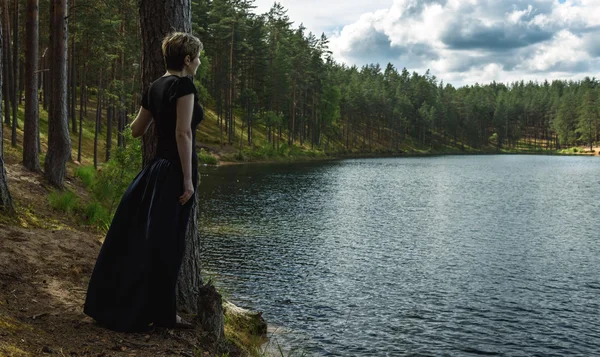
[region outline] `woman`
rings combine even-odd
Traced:
[[[175,288],[184,251],[185,234],[193,202],[194,189],[197,184],[197,158],[194,148],[196,127],[203,118],[203,108],[197,103],[198,95],[192,79],[200,63],[199,56],[203,46],[199,39],[189,34],[176,32],[165,37],[162,44],[162,51],[167,70],[165,74],[153,82],[143,96],[140,111],[131,126],[133,137],[141,137],[153,121],[156,127],[157,145],[156,158],[139,173],[125,193],[116,212],[99,255],[89,283],[84,312],[108,328],[117,331],[146,331],[151,325],[165,327],[192,327],[176,316]]]

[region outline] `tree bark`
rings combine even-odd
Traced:
[[[199,217],[198,202],[198,196],[196,193],[193,198],[194,202],[193,208],[190,217],[186,234],[186,248],[181,268],[177,286],[177,304],[179,309],[188,313],[197,313],[198,292],[203,285],[203,281],[201,275],[201,258],[200,254],[201,250],[200,242],[200,238],[198,234],[198,221]]]
[[[80,67],[81,72],[79,76],[80,86],[80,99],[79,114],[78,151],[77,161],[82,164],[82,159],[81,155],[82,151],[82,130],[84,111],[85,104],[86,80],[86,64],[87,52],[82,50],[83,55],[82,57],[83,59],[81,69]],[[83,43],[83,37],[81,42]]]
[[[199,292],[197,321],[202,330],[208,334],[208,336],[218,343],[220,341],[224,338],[224,317],[222,296],[218,293],[213,285],[210,282],[204,286],[201,286]]]
[[[174,31],[191,32],[191,0],[182,0],[175,2],[165,2],[161,0],[139,0],[140,21],[142,40],[142,64],[141,68],[142,80],[142,89],[148,88],[151,83],[165,72],[165,68],[161,48],[162,39],[169,33]],[[156,140],[154,130],[154,124],[152,124],[143,138],[143,166],[147,165],[155,156],[156,144]]]
[[[142,88],[148,88],[151,82],[163,74],[165,70],[161,49],[161,43],[164,36],[173,31],[191,32],[191,0],[181,0],[174,2],[166,2],[162,0],[139,0],[140,21],[142,40]],[[197,287],[203,285],[200,273],[200,248],[197,225],[197,204],[194,204],[190,218],[186,235],[186,249],[177,286],[178,308],[193,313],[197,311],[197,300],[198,292]],[[143,138],[143,162],[144,166],[151,162],[155,155],[156,145],[155,125],[151,125],[148,131]]]
[[[12,129],[11,142],[13,147],[17,147],[17,132],[18,120],[17,116],[18,102],[19,102],[18,97],[18,66],[18,31],[19,9],[19,0],[15,0],[14,3],[13,26],[13,49],[12,72],[13,75],[12,102],[13,115],[12,120]]]
[[[99,137],[102,106],[101,107],[102,99],[102,68],[100,68],[99,75],[98,84],[97,99],[97,103],[96,118],[95,125],[94,148],[94,166],[97,170],[98,164],[98,137]]]
[[[50,49],[49,47],[45,48],[42,54],[41,61],[42,72],[40,73],[41,79],[41,85],[42,91],[41,100],[44,110],[48,110],[49,100],[48,94],[49,90],[49,83],[48,85],[49,77],[49,68],[47,59],[49,55]]]
[[[24,97],[23,95],[24,89],[24,84],[25,78],[24,80],[24,75],[25,69],[24,71],[25,65],[24,60],[19,59],[19,86],[18,101],[19,105],[21,105],[23,101]]]
[[[119,98],[119,107],[117,116],[118,126],[118,130],[117,139],[118,148],[122,148],[123,146],[123,139],[124,121],[124,117],[125,115],[123,107],[124,107],[124,103],[121,95]]]
[[[227,111],[227,116],[229,123],[229,137],[228,142],[230,146],[234,140],[235,132],[235,123],[233,117],[233,94],[234,86],[233,63],[234,37],[235,33],[235,20],[232,24],[231,42],[230,49],[229,80],[228,98]]]
[[[107,111],[107,126],[106,149],[106,162],[110,161],[112,146],[112,133],[114,114],[114,106],[113,104],[114,102],[112,98],[109,101]]]
[[[11,117],[10,111],[9,92],[9,84],[7,70],[8,69],[7,56],[3,55],[1,60],[2,66],[2,75],[3,79],[2,84],[2,94],[4,102],[4,121],[7,126],[11,125],[10,117]],[[1,41],[5,42],[5,38],[0,38]],[[0,30],[2,30],[2,26],[0,26]],[[7,51],[2,51],[5,52]]]
[[[4,167],[3,154],[3,135],[2,112],[2,108],[0,108],[0,212],[5,212],[9,214],[14,214],[14,208],[11,195],[8,188],[8,184],[6,172]],[[0,56],[4,58],[2,51],[2,29],[0,25]],[[2,93],[0,90],[0,107],[2,104]],[[0,76],[0,82],[4,82],[4,78]],[[0,67],[2,64],[0,61]]]
[[[71,58],[69,62],[70,69],[69,74],[70,72],[70,100],[69,115],[71,119],[71,129],[74,134],[78,133],[77,132],[77,125],[76,106],[77,92],[76,94],[77,82],[77,77],[75,45],[75,36],[72,36],[70,52],[71,52]],[[71,0],[71,9],[75,8],[75,0]],[[74,15],[73,9],[70,14],[71,21],[74,21]]]
[[[67,77],[68,25],[67,18],[68,0],[56,0],[54,6],[53,20],[55,33],[53,34],[54,40],[52,80],[52,87],[51,116],[49,120],[48,150],[44,166],[46,179],[53,185],[62,188],[66,174],[66,163],[70,156],[71,152],[71,142],[69,134],[67,102]]]
[[[82,69],[81,77],[80,90],[80,99],[79,118],[79,122],[78,145],[78,158],[77,160],[80,164],[82,160],[81,154],[82,148],[82,126],[84,111],[83,112],[84,104],[84,94],[86,85],[85,82],[84,70],[85,66]]]
[[[9,214],[14,214],[14,207],[12,199],[10,192],[8,188],[7,175],[4,166],[3,155],[4,154],[0,153],[0,212],[5,212]],[[1,133],[2,129],[0,129],[0,137]]]
[[[56,31],[55,27],[54,14],[55,2],[50,0],[49,15],[49,26],[48,45],[48,49],[46,52],[45,61],[46,75],[44,91],[44,108],[48,114],[48,126],[50,122],[50,117],[53,112],[52,102],[53,96],[52,94],[53,90],[53,73],[54,67],[51,62],[54,61],[55,54],[54,33]]]
[[[5,115],[4,119],[6,124],[9,126],[11,125],[11,107],[10,103],[12,83],[11,79],[12,75],[11,67],[11,58],[12,60],[10,41],[10,33],[9,8],[7,0],[2,0],[2,25],[3,39],[2,37],[3,45],[2,49],[3,51],[2,61],[3,71],[3,95],[5,108],[4,109]]]
[[[76,105],[77,95],[76,91],[77,87],[77,72],[75,60],[76,57],[75,52],[75,39],[73,36],[71,43],[71,50],[70,71],[70,92],[71,96],[70,101],[69,115],[71,119],[71,129],[73,133],[77,133],[77,126]]]
[[[38,31],[39,25],[39,0],[27,0],[26,33],[25,59],[26,65],[25,96],[25,117],[23,147],[23,163],[26,168],[32,171],[39,172],[41,171],[39,159],[38,135],[39,131],[39,111],[37,74],[38,64],[37,65],[39,37]]]

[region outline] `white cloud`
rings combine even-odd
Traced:
[[[351,64],[361,65],[378,61],[383,67],[389,61],[397,67],[422,72],[429,68],[440,79],[458,85],[495,81],[506,82],[517,80],[570,79],[598,75],[594,71],[600,63],[600,0],[567,0],[564,4],[558,1],[530,0],[497,1],[493,0],[397,0],[387,9],[369,12],[331,35],[331,48],[337,60]],[[374,38],[378,38],[376,45],[365,45]],[[370,53],[360,53],[361,48],[369,49]]]
[[[516,24],[520,21],[522,17],[526,15],[530,15],[533,9],[534,8],[530,5],[527,6],[529,7],[525,10],[520,10],[522,11],[516,10],[513,11],[507,16],[511,23]]]
[[[364,1],[342,0],[282,0],[278,2],[288,11],[288,15],[294,23],[294,27],[298,27],[301,23],[310,31],[317,35],[324,33],[329,34],[336,29],[340,29],[346,25],[358,20],[362,14],[375,11],[379,9],[385,9],[391,6],[393,0],[374,0]],[[255,0],[254,4],[256,8],[254,12],[260,14],[268,12],[274,3],[274,0]]]
[[[572,67],[576,71],[578,66],[587,64],[591,59],[584,47],[584,41],[580,38],[567,30],[562,30],[556,34],[552,40],[548,42],[542,43],[536,46],[535,53],[531,58],[524,62],[522,68],[526,71],[540,71],[544,72],[552,70],[557,67],[561,67],[567,70]]]
[[[477,82],[484,83],[492,81],[509,82],[517,80],[572,79],[597,76],[600,63],[600,0],[567,0],[563,3],[557,0],[379,0],[368,1],[346,0],[282,0],[282,4],[296,27],[301,23],[310,31],[318,35],[323,31],[330,39],[330,48],[337,61],[360,66],[371,63],[379,63],[383,67],[390,62],[400,69],[404,67],[422,73],[429,68],[437,78],[458,86]],[[274,1],[268,0],[256,0],[257,13],[267,12]]]

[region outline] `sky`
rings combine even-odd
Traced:
[[[507,83],[519,80],[543,81],[556,79],[579,80],[587,76],[600,78],[600,0],[344,0],[280,0],[295,28],[302,23],[307,31],[319,36],[323,32],[330,40],[330,47],[335,61],[360,66],[378,62],[384,69],[389,61],[399,70],[403,68],[423,74],[428,69],[437,79],[458,87],[477,83],[485,84],[493,81]],[[274,0],[255,0],[256,13],[266,13],[273,4]]]

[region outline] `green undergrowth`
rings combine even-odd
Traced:
[[[73,213],[82,215],[88,224],[105,232],[110,225],[115,210],[126,189],[138,173],[141,166],[141,141],[133,138],[128,128],[124,133],[126,147],[114,150],[111,159],[97,170],[92,166],[80,166],[74,169],[74,174],[91,194],[91,199],[86,202],[82,201],[72,191],[66,190],[62,191],[58,190],[52,191],[48,198],[51,207],[59,211],[69,214]]]
[[[213,155],[209,152],[204,149],[200,149],[198,153],[198,162],[202,164],[213,165],[219,164],[218,163],[218,159]]]
[[[563,149],[555,151],[557,152],[557,153],[565,155],[593,155],[596,153],[593,151],[589,151],[589,147],[585,148],[577,147],[572,147]]]
[[[75,193],[68,190],[64,191],[60,191],[56,190],[49,194],[48,199],[50,206],[55,209],[68,214],[72,213],[77,210],[79,204],[79,200]]]
[[[284,162],[317,159],[327,158],[329,156],[322,150],[308,149],[295,144],[289,145],[285,142],[277,147],[272,145],[274,144],[265,141],[262,145],[251,148],[249,147],[245,147],[240,151],[233,153],[225,154],[221,155],[221,160],[231,162],[262,162],[266,161],[279,162]]]

